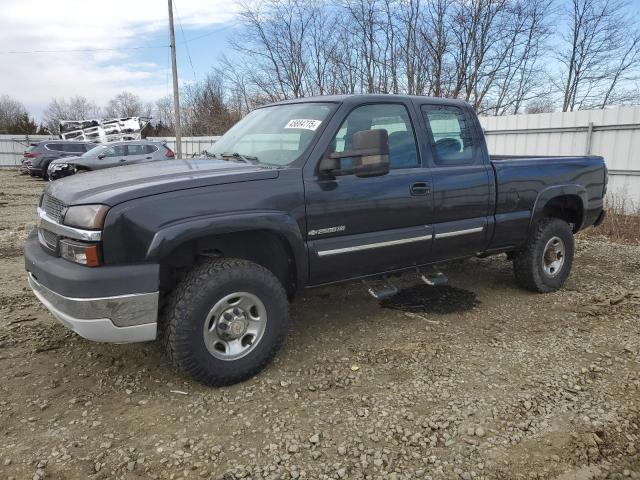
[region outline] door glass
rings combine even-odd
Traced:
[[[145,154],[145,147],[146,146],[137,144],[131,145],[131,144],[127,146],[128,150],[128,155],[130,156],[137,155],[141,155]]]
[[[389,160],[391,169],[410,168],[418,167],[419,163],[413,128],[407,111],[404,106],[395,104],[375,104],[362,106],[353,110],[345,120],[334,138],[333,143],[335,152],[341,152],[348,151],[351,147],[353,135],[361,131],[382,129],[387,131],[389,142]],[[353,159],[343,159],[341,168],[348,168]]]
[[[469,165],[474,164],[479,152],[479,145],[474,140],[474,129],[466,114],[459,107],[443,106],[423,106],[422,111],[425,121],[430,127],[431,142],[434,147],[434,162],[438,165],[448,166]]]
[[[157,152],[157,147],[153,145],[145,145],[144,147],[146,155],[147,154],[154,153],[156,150]]]
[[[66,152],[83,153],[87,150],[85,150],[85,145],[83,144],[75,144],[72,143],[68,144],[63,144],[63,150]]]
[[[105,157],[119,157],[126,156],[126,146],[124,145],[118,145],[108,148],[104,153]]]

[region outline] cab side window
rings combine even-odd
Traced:
[[[429,134],[434,153],[434,162],[440,166],[452,166],[471,165],[477,162],[481,154],[480,147],[475,138],[473,124],[466,113],[460,108],[453,106],[435,106],[423,105],[421,109],[424,119],[429,128]]]
[[[419,160],[416,145],[414,131],[407,110],[403,105],[393,104],[373,104],[359,107],[353,110],[344,121],[333,140],[333,152],[342,152],[350,150],[354,134],[361,131],[382,129],[387,131],[389,142],[389,160],[391,169],[414,168],[419,166]],[[343,169],[345,161],[350,159],[343,159]]]

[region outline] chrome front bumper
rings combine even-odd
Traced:
[[[119,343],[129,343],[149,341],[155,340],[157,331],[158,292],[95,298],[73,298],[63,296],[43,286],[28,271],[28,282],[35,295],[46,308],[64,325],[86,339],[100,342]]]

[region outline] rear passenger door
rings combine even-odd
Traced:
[[[127,144],[127,156],[125,164],[131,164],[140,163],[152,160],[152,154],[148,153],[147,149],[148,145],[142,144],[134,144]]]
[[[433,244],[432,257],[434,261],[449,259],[474,254],[485,250],[489,242],[492,229],[492,215],[494,183],[491,168],[486,161],[482,133],[476,123],[473,115],[466,109],[454,105],[422,104],[420,108],[431,150],[428,160],[432,179],[434,240]]]

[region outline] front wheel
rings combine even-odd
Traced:
[[[531,291],[546,293],[556,291],[563,286],[571,270],[575,248],[573,233],[570,227],[565,221],[555,218],[546,218],[541,221],[527,242],[525,248],[515,254],[513,260],[515,277],[520,286]]]
[[[169,355],[175,364],[199,382],[212,386],[229,385],[251,377],[264,368],[273,357],[281,344],[288,324],[288,304],[285,291],[280,282],[270,271],[259,265],[245,260],[235,259],[214,259],[203,262],[190,271],[171,295],[161,320],[161,335]]]

